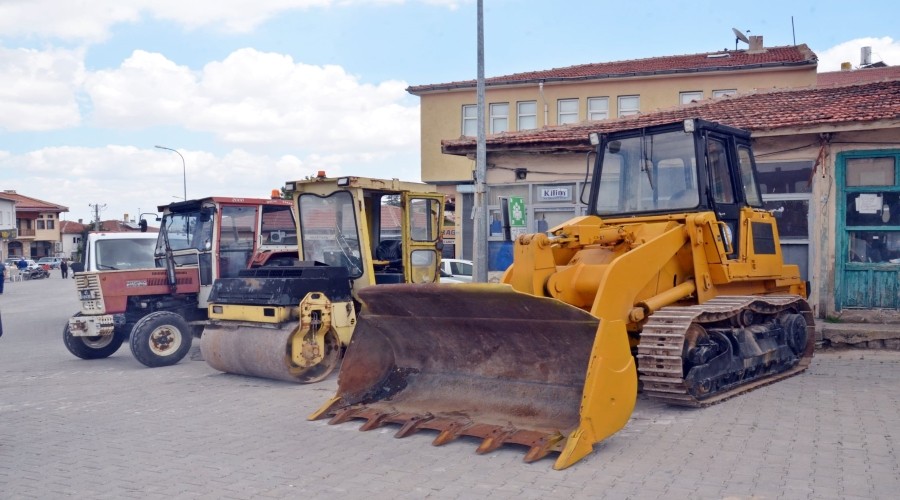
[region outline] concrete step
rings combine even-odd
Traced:
[[[824,347],[850,347],[876,349],[900,350],[900,324],[894,323],[869,323],[829,322],[820,319],[816,324],[817,334],[817,340],[820,338]]]

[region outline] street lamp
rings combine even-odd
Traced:
[[[184,200],[187,201],[186,190],[186,170],[185,161],[183,155],[175,149],[159,145],[155,145],[156,148],[163,149],[175,152],[181,157],[183,166],[183,171],[184,193]]]

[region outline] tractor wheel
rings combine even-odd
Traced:
[[[133,355],[140,362],[148,367],[155,367],[168,366],[178,363],[190,350],[193,336],[191,327],[183,317],[176,313],[165,311],[158,311],[149,314],[137,322],[131,332],[130,344]]]
[[[125,336],[116,331],[113,335],[101,336],[93,336],[89,337],[81,336],[73,336],[70,331],[68,322],[64,328],[63,335],[64,343],[67,349],[75,356],[85,360],[106,358],[115,353],[123,343]]]

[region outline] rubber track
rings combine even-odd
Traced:
[[[804,298],[793,295],[767,295],[763,296],[739,296],[719,297],[695,306],[671,306],[663,308],[652,314],[642,330],[637,356],[639,377],[643,387],[643,393],[654,399],[678,406],[703,407],[712,405],[737,395],[797,374],[805,370],[811,362],[815,335],[814,320],[810,309]],[[684,379],[682,355],[686,332],[693,323],[705,323],[719,321],[732,317],[746,308],[759,313],[770,314],[793,308],[803,315],[807,323],[807,345],[797,365],[788,370],[759,378],[717,394],[699,400],[690,394]]]

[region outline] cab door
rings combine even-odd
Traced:
[[[736,159],[733,154],[733,144],[729,138],[715,134],[709,133],[706,138],[704,151],[709,179],[709,196],[717,219],[725,224],[721,228],[723,240],[732,251],[727,255],[729,259],[737,258],[739,243],[739,223],[742,200],[736,188],[738,180],[735,175],[736,169]]]
[[[402,205],[404,212],[402,225],[404,278],[407,283],[435,283],[439,281],[439,269],[441,250],[441,237],[443,217],[444,201],[443,195],[431,193],[402,193]]]

